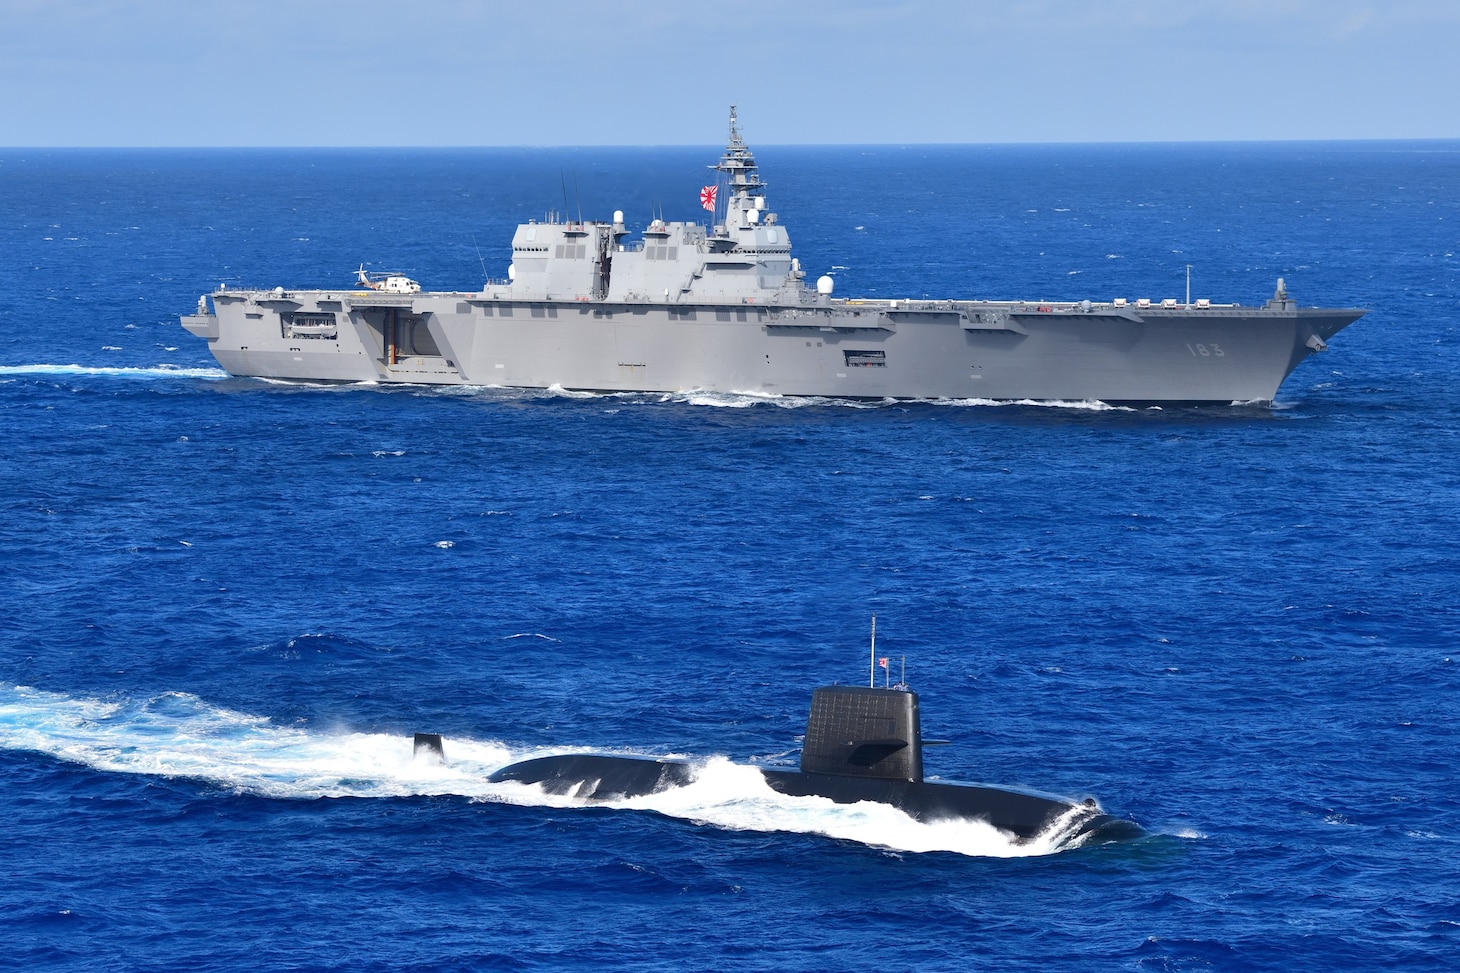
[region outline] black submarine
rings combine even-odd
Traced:
[[[1086,844],[1135,838],[1145,832],[1133,822],[1106,814],[1092,798],[1077,800],[1020,789],[924,780],[918,694],[900,683],[890,687],[832,685],[814,689],[799,769],[756,766],[770,788],[789,796],[818,796],[842,804],[876,802],[893,806],[914,819],[926,823],[953,820],[982,821],[1010,835],[1022,845],[1051,832],[1064,843]],[[488,776],[491,783],[514,782],[539,786],[548,793],[598,803],[643,796],[693,783],[702,764],[688,759],[589,753],[540,756],[505,766]],[[440,736],[417,734],[416,750],[441,758]]]

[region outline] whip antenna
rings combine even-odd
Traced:
[[[473,234],[472,233],[471,238],[479,260],[483,276],[484,282],[489,278],[485,267],[485,263]]]
[[[876,617],[874,612],[871,621],[871,647],[869,663],[869,688],[875,688],[875,670],[876,664],[875,643]]]

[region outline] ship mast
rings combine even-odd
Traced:
[[[767,208],[763,201],[765,185],[761,180],[753,154],[745,144],[739,132],[736,106],[730,106],[728,142],[724,154],[715,169],[725,175],[731,195],[727,203],[726,225],[740,227],[759,220],[759,212]],[[756,212],[758,216],[748,217],[748,212]]]

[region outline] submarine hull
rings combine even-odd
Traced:
[[[687,761],[626,756],[580,753],[539,757],[512,764],[491,774],[488,779],[491,783],[514,782],[539,785],[546,793],[577,798],[592,802],[602,802],[642,796],[689,784],[695,779],[696,769]]]
[[[1066,816],[1061,829],[1072,835],[1089,835],[1100,840],[1117,840],[1139,836],[1139,826],[1103,813],[1094,802],[1078,802],[1056,797],[980,785],[862,778],[788,770],[757,768],[771,789],[789,796],[816,796],[846,805],[865,801],[891,805],[919,822],[983,821],[1025,843],[1050,830]],[[599,803],[649,795],[694,782],[699,766],[683,760],[599,754],[569,754],[533,758],[498,770],[488,778],[493,784],[510,781],[541,786],[547,793]]]

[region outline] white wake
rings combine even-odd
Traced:
[[[77,364],[28,364],[30,365],[0,366],[0,376],[33,377],[85,377],[92,376],[122,378],[194,378],[215,380],[228,378],[230,374],[219,368],[190,368],[161,365],[149,367],[116,367],[84,366]]]
[[[496,741],[446,738],[446,766],[414,758],[411,735],[320,731],[276,725],[267,718],[222,708],[187,693],[167,693],[142,700],[79,698],[18,686],[0,687],[0,750],[36,752],[101,771],[198,780],[229,791],[287,800],[348,797],[458,796],[472,800],[562,808],[585,803],[571,797],[545,794],[537,785],[487,782],[491,772],[522,759],[584,748],[526,749]],[[647,811],[729,830],[817,834],[905,852],[950,852],[979,857],[1022,857],[1052,854],[1079,843],[1059,823],[1031,842],[1019,845],[1011,836],[977,820],[919,823],[891,806],[867,802],[841,806],[825,798],[787,796],[772,790],[757,769],[715,756],[701,764],[693,783],[650,795],[609,803],[605,806]]]

